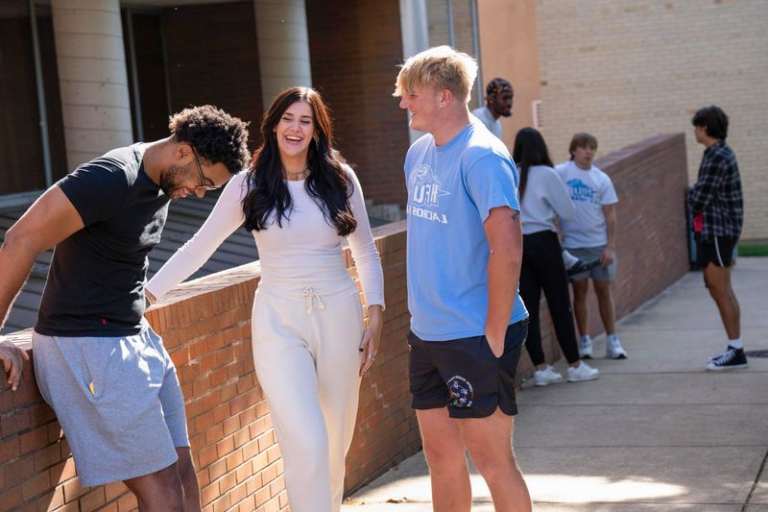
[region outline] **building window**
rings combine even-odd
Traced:
[[[449,45],[474,57],[480,63],[479,33],[478,29],[476,0],[426,0],[427,4],[428,30],[428,36],[429,46]],[[484,104],[484,87],[480,70],[478,69],[477,83],[473,89],[475,93],[470,103],[471,109]]]
[[[168,137],[168,118],[171,113],[170,105],[171,101],[168,81],[162,11],[155,9],[123,9],[122,16],[125,48],[134,136],[136,141],[152,141]]]
[[[0,161],[3,167],[3,178],[0,182],[0,207],[13,201],[12,195],[35,193],[46,188],[66,173],[66,155],[51,9],[47,2],[32,0],[4,0],[0,5]]]

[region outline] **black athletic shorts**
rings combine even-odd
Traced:
[[[422,341],[412,331],[408,335],[410,352],[409,361],[410,390],[412,397],[412,408],[420,410],[448,407],[450,418],[481,418],[491,416],[499,406],[505,414],[512,416],[517,414],[517,410],[514,381],[519,360],[528,329],[528,318],[509,326],[506,332],[503,356],[498,358],[494,355],[484,335],[447,341]]]
[[[703,270],[710,262],[719,267],[728,267],[732,266],[733,262],[734,249],[738,241],[738,238],[730,237],[716,236],[711,240],[701,241],[697,241],[697,263]]]

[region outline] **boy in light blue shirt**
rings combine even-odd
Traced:
[[[409,58],[398,75],[395,96],[401,97],[400,107],[409,110],[411,129],[428,132],[409,149],[404,166],[408,191],[407,217],[408,221],[407,242],[408,304],[412,315],[409,366],[412,406],[416,409],[426,457],[430,469],[434,510],[471,510],[471,489],[465,454],[468,450],[490,489],[497,509],[531,511],[530,495],[513,455],[511,437],[516,406],[514,384],[516,368],[527,332],[527,312],[517,293],[522,253],[522,239],[514,164],[504,144],[475,118],[470,116],[467,104],[478,66],[470,56],[443,45]]]

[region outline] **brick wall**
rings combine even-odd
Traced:
[[[282,462],[271,423],[268,407],[254,372],[250,340],[250,317],[253,297],[261,271],[257,262],[210,276],[177,289],[146,315],[174,360],[186,402],[189,433],[205,510],[277,511],[287,509]],[[356,435],[347,461],[347,491],[358,487],[420,449],[419,435],[408,392],[406,336],[409,322],[405,285],[405,234],[403,222],[377,228],[375,232],[384,270],[387,307],[378,361],[362,382]],[[51,409],[42,401],[34,381],[33,369],[25,368],[23,386],[16,392],[0,391],[0,510],[104,510],[135,510],[136,500],[121,483],[88,489],[81,488],[66,440]],[[15,342],[29,344],[29,330],[15,334]],[[352,257],[347,252],[347,261],[354,276]]]
[[[182,285],[147,313],[147,318],[160,335],[175,362],[186,401],[189,432],[205,510],[275,511],[287,509],[282,462],[271,424],[269,410],[253,369],[250,341],[250,311],[260,272],[256,262]],[[612,176],[621,202],[618,207],[618,250],[620,261],[615,293],[619,318],[676,281],[688,269],[683,200],[686,182],[684,137],[680,135],[654,137],[600,160],[598,164]],[[30,364],[24,370],[24,383],[17,392],[0,391],[0,511],[136,510],[136,499],[119,483],[93,488],[81,488],[67,442],[50,408],[43,403],[36,386]],[[347,461],[346,491],[354,490],[420,449],[416,419],[409,406],[406,338],[409,322],[406,300],[405,257],[405,222],[379,227],[374,232],[383,263],[387,306],[380,353],[375,366],[363,380],[356,432]],[[544,323],[544,348],[550,360],[559,357],[549,325]],[[531,372],[530,359],[522,357],[519,378]],[[29,331],[15,334],[15,342],[28,347]],[[599,329],[597,314],[593,314],[594,332]]]
[[[721,106],[731,118],[729,141],[738,157],[744,184],[745,202],[745,238],[768,238],[768,174],[764,170],[765,142],[768,138],[768,102],[761,86],[768,81],[768,60],[765,56],[768,45],[768,1],[755,0],[535,0],[543,103],[542,128],[554,157],[565,161],[570,138],[575,131],[586,131],[594,134],[600,142],[599,154],[604,155],[637,140],[659,133],[686,132],[689,181],[694,182],[703,150],[693,137],[690,119],[698,108],[714,104]]]
[[[399,109],[397,99],[391,96],[399,66],[403,62],[399,4],[397,0],[383,0],[374,2],[337,0],[306,0],[313,86],[320,91],[334,113],[337,146],[349,162],[357,165],[356,169],[367,198],[379,203],[405,203],[406,194],[403,179],[402,157],[409,147],[406,112]]]
[[[259,130],[262,114],[261,84],[254,8],[253,1],[199,5],[187,5],[170,8],[163,11],[163,28],[168,62],[167,67],[172,111],[176,112],[191,105],[212,104],[252,124],[250,129],[251,141],[249,148],[254,149],[259,141]]]

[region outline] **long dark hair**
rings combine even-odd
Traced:
[[[515,140],[513,154],[513,159],[520,169],[519,194],[521,202],[524,195],[528,179],[528,174],[530,167],[537,165],[544,165],[553,167],[544,138],[539,131],[533,128],[528,127],[520,130],[517,134]]]
[[[283,168],[276,139],[273,132],[286,110],[297,101],[305,101],[312,109],[315,135],[309,146],[307,162],[309,173],[304,184],[308,194],[321,209],[328,224],[335,228],[339,236],[347,236],[355,230],[357,222],[352,213],[349,201],[353,185],[349,181],[343,166],[346,162],[333,147],[333,130],[328,110],[319,93],[312,88],[302,87],[292,87],[281,92],[275,99],[263,119],[261,126],[262,143],[254,155],[248,178],[248,191],[243,201],[243,207],[246,229],[259,231],[266,228],[271,214],[275,212],[278,226],[282,227],[282,219],[289,220],[293,202],[288,187],[284,182]]]

